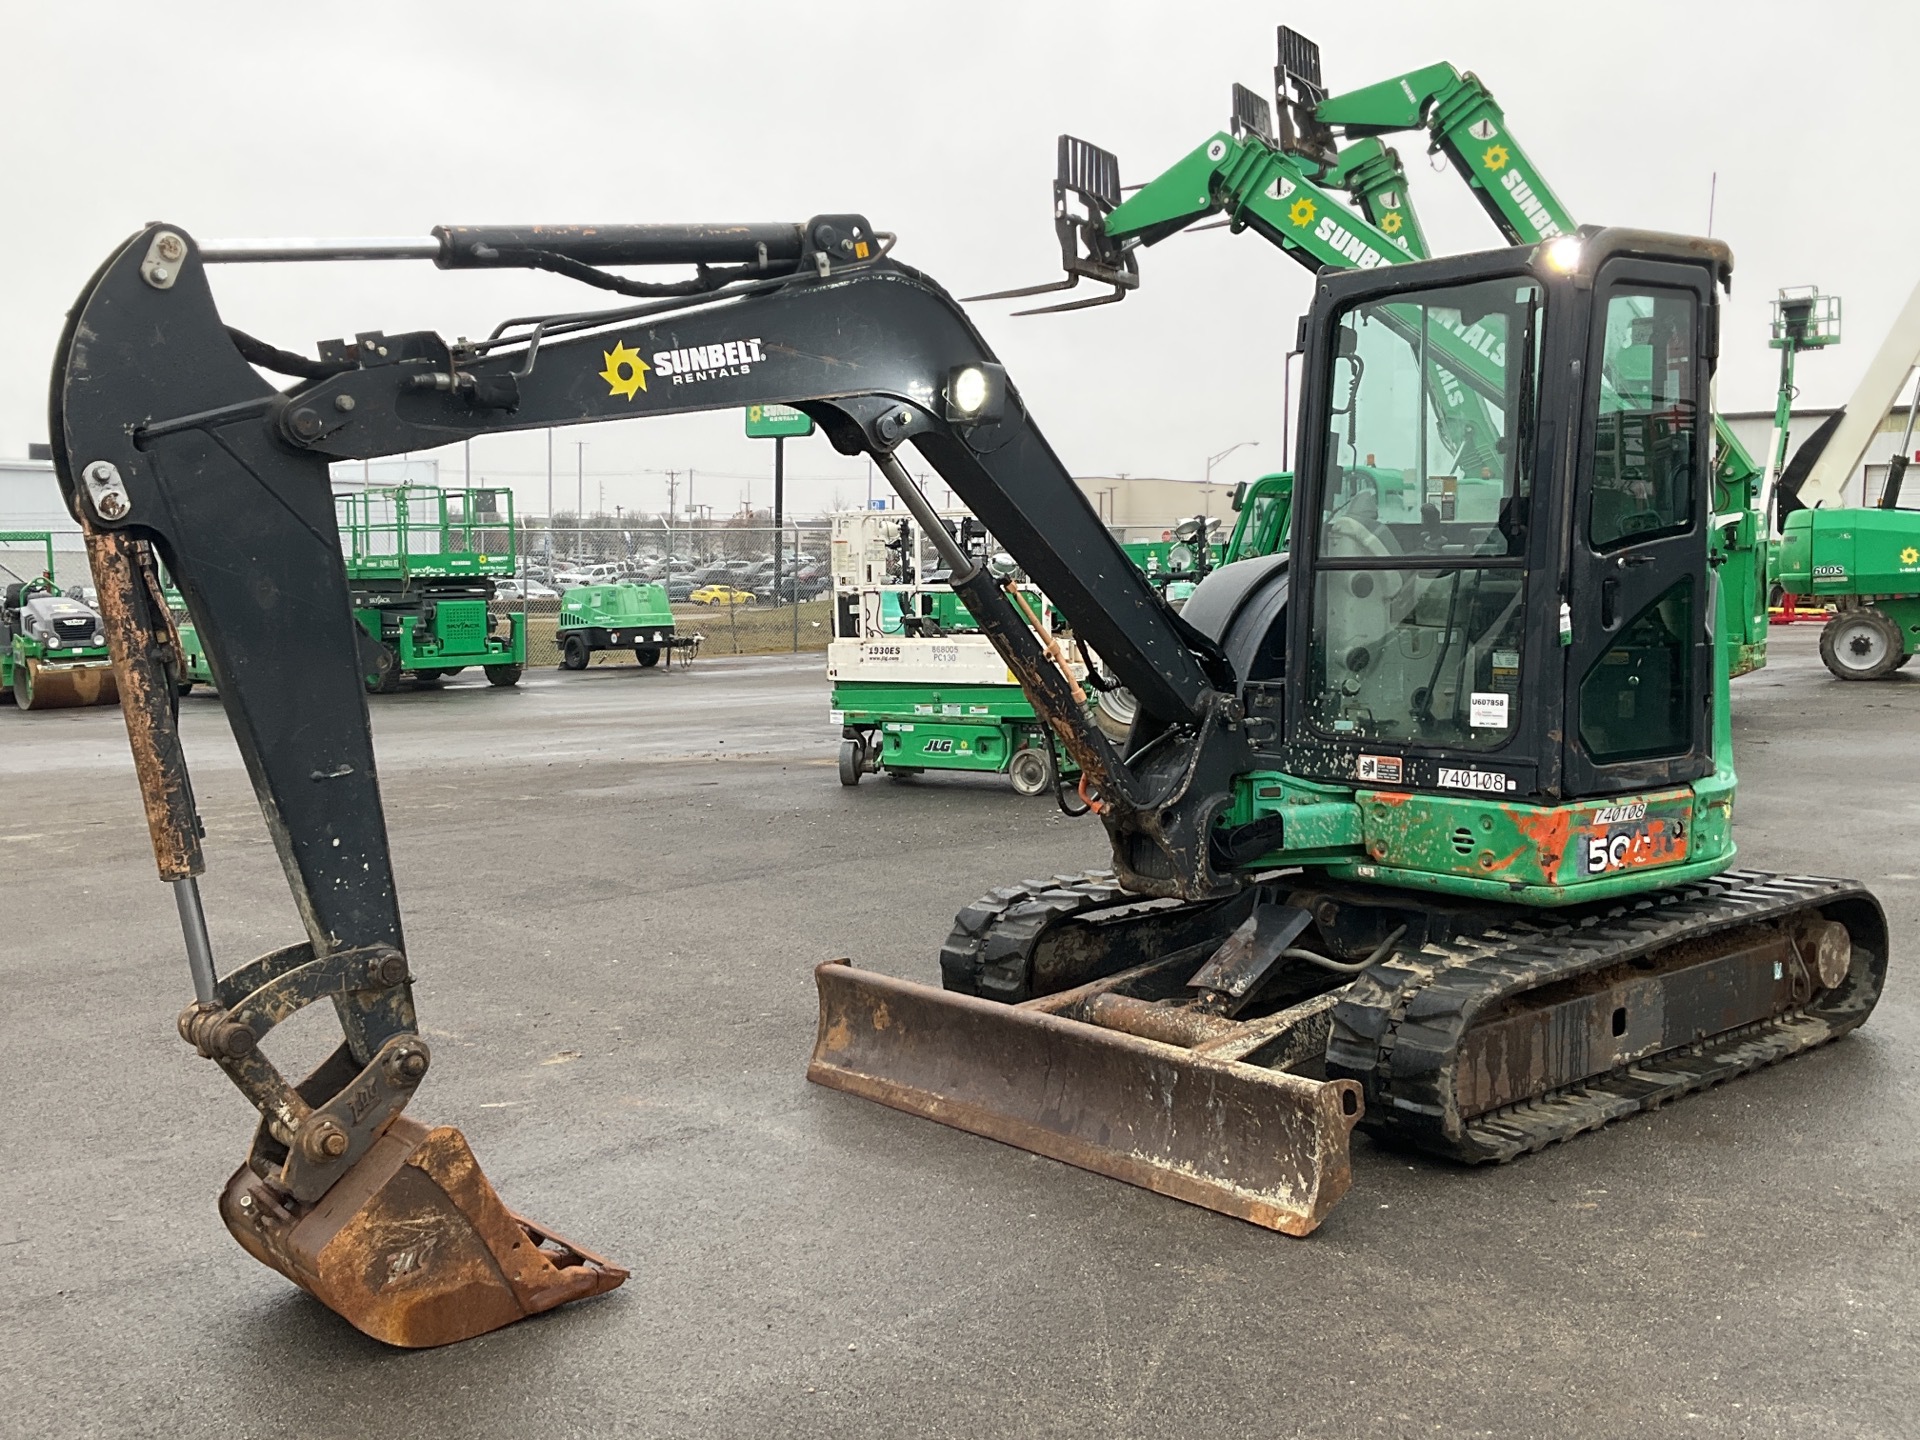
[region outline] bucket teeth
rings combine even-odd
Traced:
[[[1286,1072],[1229,1060],[1028,1006],[1002,1004],[864,971],[840,962],[818,966],[819,1030],[808,1079],[1294,1236],[1314,1230],[1350,1186],[1349,1136],[1361,1110],[1359,1086],[1350,1081],[1321,1082]]]
[[[510,1212],[499,1199],[460,1132],[452,1127],[429,1128],[403,1115],[329,1191],[310,1207],[277,1195],[246,1166],[233,1175],[219,1201],[222,1218],[241,1245],[258,1260],[290,1278],[361,1331],[390,1345],[423,1349],[462,1341],[545,1311],[617,1288],[629,1273]]]

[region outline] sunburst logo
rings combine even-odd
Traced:
[[[1508,150],[1502,145],[1496,144],[1491,146],[1484,152],[1483,163],[1488,170],[1495,171],[1503,169],[1507,164],[1510,158]]]
[[[612,352],[602,352],[606,367],[599,374],[609,385],[611,395],[633,399],[637,392],[647,390],[646,376],[651,367],[642,359],[639,353],[621,341]]]
[[[1380,228],[1389,235],[1397,234],[1402,227],[1402,217],[1396,212],[1390,212],[1382,217]]]
[[[1920,549],[1910,546],[1903,549],[1900,553],[1900,557],[1902,565],[1913,565],[1920,562]]]
[[[1316,207],[1310,198],[1303,196],[1293,204],[1289,211],[1289,220],[1294,226],[1303,228],[1313,222],[1316,214]]]

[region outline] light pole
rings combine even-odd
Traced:
[[[1210,487],[1212,470],[1217,463],[1238,449],[1250,446],[1257,447],[1259,443],[1256,439],[1247,441],[1238,442],[1207,458],[1205,465],[1205,486]],[[1202,488],[1203,506],[1209,504],[1212,492],[1210,488]]]

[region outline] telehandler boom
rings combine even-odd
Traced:
[[[1502,1160],[1843,1034],[1866,1019],[1886,974],[1887,930],[1875,899],[1855,883],[1735,872],[1726,673],[1712,638],[1706,414],[1727,248],[1712,241],[1608,229],[1533,247],[1320,276],[1308,318],[1292,551],[1217,569],[1176,614],[1124,556],[957,305],[855,214],[791,225],[441,228],[430,241],[200,246],[179,226],[150,225],[107,261],[74,308],[53,379],[56,469],[89,543],[157,856],[179,899],[197,997],[180,1026],[262,1112],[253,1150],[221,1201],[239,1243],[369,1332],[399,1344],[442,1344],[619,1284],[625,1273],[506,1211],[456,1130],[428,1130],[401,1114],[426,1071],[326,476],[330,459],[379,457],[497,431],[778,402],[803,408],[844,453],[868,453],[952,565],[952,585],[1077,764],[1111,842],[1113,870],[998,891],[963,912],[939,959],[947,992],[830,962],[817,968],[821,1020],[809,1078],[1293,1234],[1310,1232],[1349,1186],[1348,1131],[1361,1120],[1445,1156]],[[206,279],[210,261],[352,256],[432,259],[443,268],[539,266],[627,295],[629,304],[508,321],[477,342],[368,331],[297,356],[226,328]],[[152,577],[157,556],[184,593],[293,892],[306,938],[219,978],[198,909],[199,830],[173,720],[175,655]],[[1110,744],[1003,586],[948,535],[896,454],[910,441],[1138,703],[1128,742]],[[1478,330],[1498,483],[1450,512],[1428,504],[1441,414],[1432,347]],[[259,1050],[272,1025],[325,997],[345,1034],[335,1057],[295,1086]],[[604,267],[692,263],[695,281],[644,284]],[[1364,454],[1410,478],[1392,505],[1358,475]],[[276,391],[252,363],[305,377]]]

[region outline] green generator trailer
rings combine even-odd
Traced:
[[[569,588],[562,593],[555,635],[563,670],[584,670],[595,652],[631,649],[641,667],[654,668],[665,656],[670,667],[676,650],[684,663],[696,657],[702,635],[678,635],[666,588],[661,584],[622,582]]]
[[[335,498],[353,612],[362,633],[361,652],[366,688],[373,693],[392,693],[404,679],[431,683],[478,666],[494,686],[515,686],[523,673],[526,654],[526,618],[524,603],[496,619],[493,608],[495,582],[515,574],[515,526],[511,492],[498,489],[446,489],[430,485],[405,485],[340,492]]]
[[[24,574],[0,563],[0,680],[0,700],[10,700],[24,711],[118,703],[118,689],[99,613],[89,604],[60,592],[54,580],[55,564],[51,532],[41,531],[0,531],[0,550],[27,549],[44,553],[44,565],[38,574]]]

